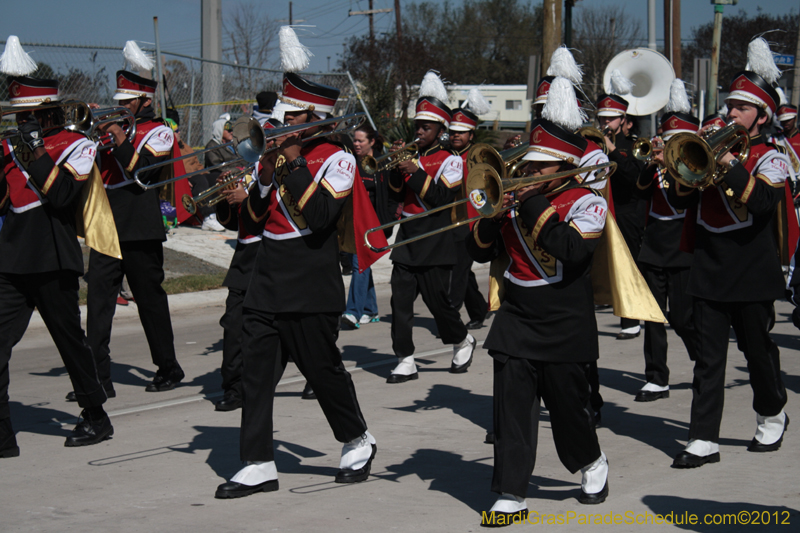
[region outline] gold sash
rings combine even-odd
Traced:
[[[104,188],[99,170],[96,164],[92,168],[90,175],[82,189],[76,217],[76,225],[78,236],[83,237],[87,246],[102,254],[119,259],[122,259],[118,235],[110,205]]]

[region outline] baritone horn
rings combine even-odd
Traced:
[[[638,138],[634,143],[632,149],[632,153],[637,160],[642,161],[649,164],[655,161],[655,152],[664,150],[664,143],[661,137],[657,136],[652,141],[644,137]]]
[[[679,133],[670,138],[666,145],[664,155],[665,165],[671,176],[679,183],[684,186],[701,190],[717,183],[723,179],[728,169],[726,165],[720,165],[720,159],[726,154],[738,148],[737,158],[741,164],[745,164],[749,158],[750,148],[750,138],[746,128],[731,120],[725,127],[704,136],[685,132]]]

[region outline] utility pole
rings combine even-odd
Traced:
[[[791,104],[796,106],[800,105],[800,70],[798,67],[798,58],[800,58],[800,28],[798,28],[798,35],[795,58],[794,63],[794,73],[793,78],[792,89]]]
[[[719,51],[720,47],[724,5],[736,5],[737,0],[710,0],[714,7],[714,22],[712,39],[710,76],[708,92],[708,104],[706,110],[706,114],[712,114],[717,112],[718,104],[717,98],[718,94]]]
[[[665,49],[665,55],[671,62],[677,78],[681,78],[681,43],[680,30],[681,26],[680,19],[680,0],[664,0],[664,27]]]
[[[222,58],[221,33],[221,0],[202,0],[201,9],[201,46],[203,59],[207,59],[220,62]],[[202,65],[203,87],[203,103],[209,103],[220,102],[222,98],[222,92],[221,65],[203,61]],[[219,106],[213,105],[202,106],[203,139],[210,139],[212,124],[220,114]]]
[[[547,71],[552,54],[561,44],[561,17],[562,13],[561,0],[544,0],[543,5],[543,35],[542,52],[541,71],[543,74]]]
[[[401,17],[400,0],[394,0],[394,5],[396,21],[397,56],[398,77],[400,82],[401,90],[401,117],[404,122],[408,117],[407,106],[409,100],[406,79],[405,66],[403,50],[403,41]]]
[[[379,9],[372,9],[373,5],[373,0],[369,0],[369,9],[365,11],[349,11],[347,16],[363,15],[367,15],[369,18],[369,27],[370,43],[374,45],[374,33],[373,18],[373,14],[382,13],[388,13],[393,11],[393,8]]]
[[[290,0],[289,5],[289,25],[291,26],[293,24],[292,3]]]

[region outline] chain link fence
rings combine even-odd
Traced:
[[[213,61],[162,50],[163,75],[166,80],[165,100],[167,109],[174,109],[177,113],[183,140],[194,147],[202,147],[210,140],[211,124],[226,112],[234,119],[252,112],[256,94],[263,91],[280,92],[283,72],[278,70]],[[37,78],[58,80],[62,99],[75,99],[107,106],[115,104],[112,98],[115,91],[115,72],[127,68],[122,52],[122,47],[68,44],[22,43],[23,47],[40,66],[33,76]],[[341,94],[334,115],[361,111],[361,104],[349,73],[302,74],[305,79],[341,89]],[[6,76],[0,73],[0,100],[7,106],[8,88]],[[151,72],[138,72],[145,77],[157,78],[156,68]],[[159,98],[153,103],[160,114]],[[155,55],[155,50],[143,48],[145,52]]]

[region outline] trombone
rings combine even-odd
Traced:
[[[74,100],[69,100],[62,102],[56,102],[32,106],[23,106],[4,109],[0,106],[0,116],[15,115],[21,113],[32,113],[54,109],[62,109],[64,113],[64,122],[44,129],[47,131],[62,127],[67,130],[82,134],[101,145],[97,148],[101,150],[114,146],[110,142],[110,135],[104,133],[99,130],[100,126],[114,122],[126,121],[127,125],[124,129],[129,140],[133,142],[136,132],[136,124],[135,119],[128,109],[121,107],[106,108],[93,111],[85,102]],[[17,129],[12,129],[3,133],[0,140],[5,140],[19,134]]]
[[[711,185],[715,185],[724,178],[729,167],[718,164],[722,156],[739,147],[738,161],[743,165],[747,162],[750,152],[750,141],[749,134],[746,128],[730,120],[724,128],[711,132],[706,132],[702,136],[685,132],[679,133],[670,138],[665,147],[664,158],[666,168],[672,177],[683,186],[703,190]]]
[[[229,142],[189,154],[167,160],[138,169],[134,174],[133,179],[144,191],[160,187],[164,185],[200,174],[208,173],[228,166],[241,164],[242,160],[252,164],[258,161],[264,152],[266,145],[266,137],[263,129],[256,119],[243,116],[236,120],[231,132],[233,140]],[[156,168],[160,168],[198,155],[207,153],[214,150],[223,149],[229,146],[233,147],[239,159],[222,163],[217,165],[152,183],[143,183],[139,178],[140,173],[146,173]]]
[[[642,161],[648,165],[656,161],[654,155],[656,151],[664,151],[664,143],[661,137],[657,136],[652,141],[644,137],[638,138],[634,143],[632,149],[632,153],[636,159]]]
[[[527,149],[517,153],[522,147],[515,147],[500,153],[488,145],[478,145],[472,148],[468,156],[468,161],[475,155],[474,161],[470,164],[466,187],[469,192],[468,197],[430,210],[367,230],[364,235],[366,245],[374,252],[380,253],[400,246],[415,242],[484,218],[488,218],[517,207],[518,203],[504,207],[502,205],[505,194],[527,186],[573,177],[586,173],[598,171],[595,183],[607,179],[616,168],[616,162],[611,162],[545,175],[513,177],[513,173],[519,168],[519,160]],[[453,208],[469,201],[479,214],[475,217],[456,221],[447,226],[428,232],[379,248],[374,247],[369,241],[369,234],[376,231],[387,229],[406,222],[424,217],[444,210]],[[582,181],[567,182],[550,193],[560,192],[583,185]],[[507,162],[501,154],[513,156]],[[479,154],[485,162],[477,161]],[[476,153],[471,152],[477,148]]]

